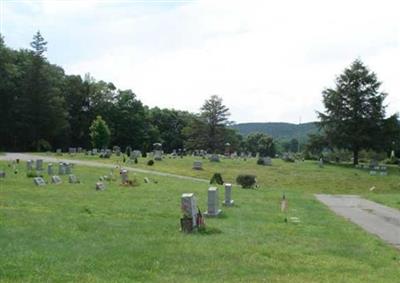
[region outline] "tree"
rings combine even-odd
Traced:
[[[230,116],[229,109],[222,103],[222,99],[216,95],[211,95],[210,99],[206,100],[201,108],[200,119],[204,121],[207,140],[207,148],[213,152],[219,150],[223,150],[224,146],[224,130],[228,124],[228,117]]]
[[[350,66],[344,70],[343,74],[339,75],[336,80],[336,85],[334,89],[328,88],[323,91],[323,102],[325,109],[324,113],[319,112],[320,126],[324,131],[326,138],[332,146],[342,149],[350,149],[353,153],[353,160],[354,164],[358,164],[358,158],[360,150],[365,149],[378,149],[382,146],[380,138],[383,132],[383,128],[385,112],[385,106],[382,104],[387,94],[379,91],[381,84],[377,79],[376,74],[372,72],[359,60],[355,60]]]
[[[247,137],[245,141],[245,146],[246,150],[250,152],[254,155],[259,151],[260,157],[265,157],[267,156],[274,157],[276,153],[275,142],[274,144],[273,138],[263,133],[253,133],[248,136]]]
[[[89,129],[90,133],[90,135],[93,147],[98,148],[105,148],[109,145],[111,133],[106,123],[102,118],[101,116],[97,116],[95,120],[92,123]]]

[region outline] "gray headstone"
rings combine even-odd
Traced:
[[[42,177],[37,177],[33,178],[34,183],[38,186],[42,186],[46,185],[46,183]]]
[[[54,184],[61,184],[62,182],[61,178],[58,176],[56,175],[51,177],[51,182]]]
[[[36,170],[40,171],[43,170],[43,160],[41,159],[37,159],[36,162]]]
[[[96,185],[96,190],[102,190],[100,191],[105,190],[105,184],[101,182],[97,182]]]
[[[223,204],[226,206],[233,206],[234,202],[232,199],[232,185],[230,183],[226,183],[224,186],[225,189],[224,194],[224,200]]]
[[[66,163],[64,164],[65,168],[65,174],[66,174],[68,175],[72,173],[72,164],[68,163]]]
[[[0,178],[5,178],[6,176],[6,175],[5,171],[1,170],[0,171]]]
[[[66,167],[65,163],[61,162],[60,162],[58,166],[58,170],[59,168],[58,173],[60,175],[65,175],[66,173]]]
[[[47,170],[48,175],[53,175],[54,174],[53,169],[53,164],[52,163],[48,163]]]
[[[128,170],[124,169],[123,168],[120,172],[121,180],[122,184],[127,184],[128,182]]]
[[[145,177],[144,180],[145,183],[150,183],[150,181],[148,177]]]
[[[203,169],[202,166],[202,162],[200,161],[194,161],[193,165],[193,169],[197,170],[201,170]]]
[[[212,154],[209,159],[211,162],[219,162],[220,160],[219,155],[217,154]]]
[[[162,151],[160,150],[154,150],[154,160],[161,161],[162,159]]]
[[[27,166],[27,171],[32,171],[33,169],[33,161],[31,160],[27,160],[27,164],[26,162]]]
[[[80,182],[76,176],[72,174],[71,173],[68,177],[69,183],[73,184],[80,183]]]
[[[57,149],[56,152],[57,155],[62,155],[62,149]]]
[[[193,223],[193,227],[197,226],[196,225],[197,208],[196,199],[193,193],[183,193],[181,197],[181,209],[184,216],[192,218]]]
[[[214,187],[210,187],[208,190],[208,210],[204,213],[205,215],[210,217],[217,216],[221,213],[221,210],[219,208],[218,191],[218,188]]]

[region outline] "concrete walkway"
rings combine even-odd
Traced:
[[[111,168],[115,168],[118,164],[108,164],[100,162],[81,160],[57,158],[53,157],[22,153],[7,153],[3,156],[0,155],[0,160],[13,160],[18,159],[23,160],[38,159],[42,159],[46,162],[51,162],[56,163],[66,161],[64,162],[69,162],[74,164],[87,166],[94,167]],[[185,180],[195,181],[198,182],[209,183],[209,180],[192,177],[179,175],[168,173],[137,168],[131,167],[124,165],[122,167],[132,172],[136,172],[140,173],[149,174],[160,176],[169,177]]]
[[[316,194],[316,198],[327,206],[338,215],[342,216],[354,223],[360,226],[367,231],[377,236],[388,243],[400,249],[400,211],[362,198],[356,195],[330,195]]]

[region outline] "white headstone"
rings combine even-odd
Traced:
[[[161,161],[162,159],[162,151],[160,150],[154,150],[154,159],[158,161]]]
[[[192,218],[193,223],[193,227],[197,226],[196,225],[197,208],[196,199],[193,193],[183,193],[181,197],[181,209],[184,216]]]
[[[210,187],[208,190],[208,209],[204,214],[207,216],[213,217],[214,216],[218,216],[221,212],[221,210],[219,208],[218,192],[218,188],[214,187]]]
[[[227,182],[224,186],[225,189],[224,194],[224,200],[223,204],[227,206],[231,206],[235,203],[234,202],[232,199],[232,184],[228,183]]]

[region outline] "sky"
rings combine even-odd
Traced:
[[[197,112],[206,99],[215,94],[223,98],[223,102],[230,109],[231,119],[236,122],[290,122],[295,123],[313,121],[317,119],[316,111],[323,111],[322,92],[325,88],[334,87],[335,78],[356,59],[361,59],[378,77],[383,84],[381,90],[387,92],[387,116],[400,110],[400,29],[400,2],[383,0],[375,1],[340,0],[328,1],[271,1],[267,0],[229,1],[218,0],[202,1],[168,1],[88,0],[84,1],[66,0],[40,1],[0,0],[0,32],[4,37],[7,45],[15,49],[28,48],[34,33],[39,30],[48,42],[47,56],[50,62],[62,66],[67,74],[90,74],[97,80],[112,82],[120,89],[132,89],[143,103],[151,107],[172,108]]]

